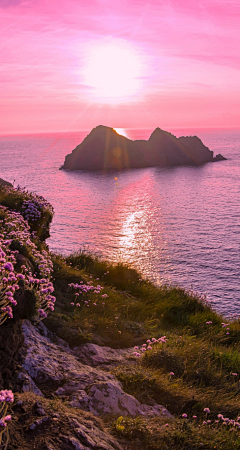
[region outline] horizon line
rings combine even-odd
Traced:
[[[28,135],[51,134],[62,134],[69,133],[88,132],[100,125],[98,125],[94,126],[94,127],[86,129],[67,130],[61,131],[54,130],[48,131],[35,131],[13,132],[4,132],[0,132],[0,137],[9,136],[21,136]],[[220,127],[222,126],[216,127],[196,127],[190,126],[178,127],[170,126],[169,129],[172,130],[213,130],[211,131],[217,130],[221,130],[225,131],[230,130],[240,130],[240,126],[238,127]],[[155,128],[149,127],[121,127],[117,126],[113,127],[110,127],[106,125],[102,125],[113,129],[134,130],[152,130],[153,128],[153,132],[156,128],[161,128],[159,127],[153,127]],[[164,131],[169,131],[165,129]]]

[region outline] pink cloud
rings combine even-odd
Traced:
[[[219,111],[219,104],[228,113],[225,119],[226,126],[237,126],[240,95],[239,80],[240,57],[239,53],[240,43],[239,27],[240,9],[238,1],[204,0],[197,2],[186,0],[161,1],[157,0],[91,0],[85,1],[71,0],[53,1],[41,0],[2,0],[0,7],[0,34],[1,44],[0,55],[1,61],[0,84],[4,120],[0,132],[10,131],[48,129],[76,128],[97,126],[98,121],[115,126],[143,126],[144,120],[159,126],[164,122],[177,127],[177,121],[185,122],[180,126],[188,126],[191,122],[213,126],[223,126],[224,114]],[[118,106],[110,108],[105,105],[94,104],[93,99],[88,98],[89,87],[84,83],[81,71],[89,44],[106,39],[122,39],[134,46],[146,69],[142,75],[144,88],[141,95],[137,95],[135,104]]]

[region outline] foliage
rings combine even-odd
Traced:
[[[33,224],[37,216],[41,221],[41,215],[46,213],[47,210],[50,215],[51,210],[47,203],[39,197],[26,193],[19,189],[0,187],[0,194],[1,202],[15,207],[14,210],[4,205],[0,205],[0,326],[7,318],[13,318],[14,311],[19,311],[19,307],[18,303],[24,303],[24,308],[26,311],[26,318],[32,317],[38,320],[47,316],[46,310],[54,310],[55,297],[52,294],[54,289],[51,281],[52,265],[52,261],[46,246],[40,240],[36,235],[36,231],[32,231],[28,221]],[[31,217],[31,221],[28,215],[25,220],[23,216],[16,208],[22,209],[26,212],[26,208],[30,209],[30,201],[32,206],[34,200],[36,207]]]

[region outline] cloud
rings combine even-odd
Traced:
[[[10,8],[15,7],[21,4],[25,3],[25,0],[0,0],[0,8]]]

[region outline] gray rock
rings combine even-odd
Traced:
[[[22,359],[22,366],[39,388],[43,390],[44,386],[51,386],[54,395],[62,398],[68,401],[70,405],[91,412],[96,415],[109,413],[134,416],[143,415],[147,416],[154,415],[163,415],[169,418],[172,418],[171,414],[163,407],[160,405],[151,406],[142,404],[132,396],[123,391],[121,383],[111,374],[99,368],[94,368],[88,365],[80,363],[75,356],[60,345],[51,342],[48,337],[41,335],[37,329],[28,321],[23,321],[22,327],[24,338],[24,345],[20,351],[20,355]],[[108,348],[105,356],[111,353]],[[100,355],[103,362],[104,357]]]
[[[102,347],[92,343],[88,343],[74,348],[74,353],[79,360],[83,363],[96,367],[97,366],[109,366],[111,367],[117,365],[126,363],[126,361],[131,360],[137,360],[133,356],[134,349],[131,348],[127,349],[120,349],[116,350],[109,347]]]
[[[43,396],[42,392],[38,388],[32,379],[28,374],[24,372],[20,372],[18,375],[19,380],[23,381],[22,382],[22,391],[25,392],[32,392],[36,394],[36,395]]]

